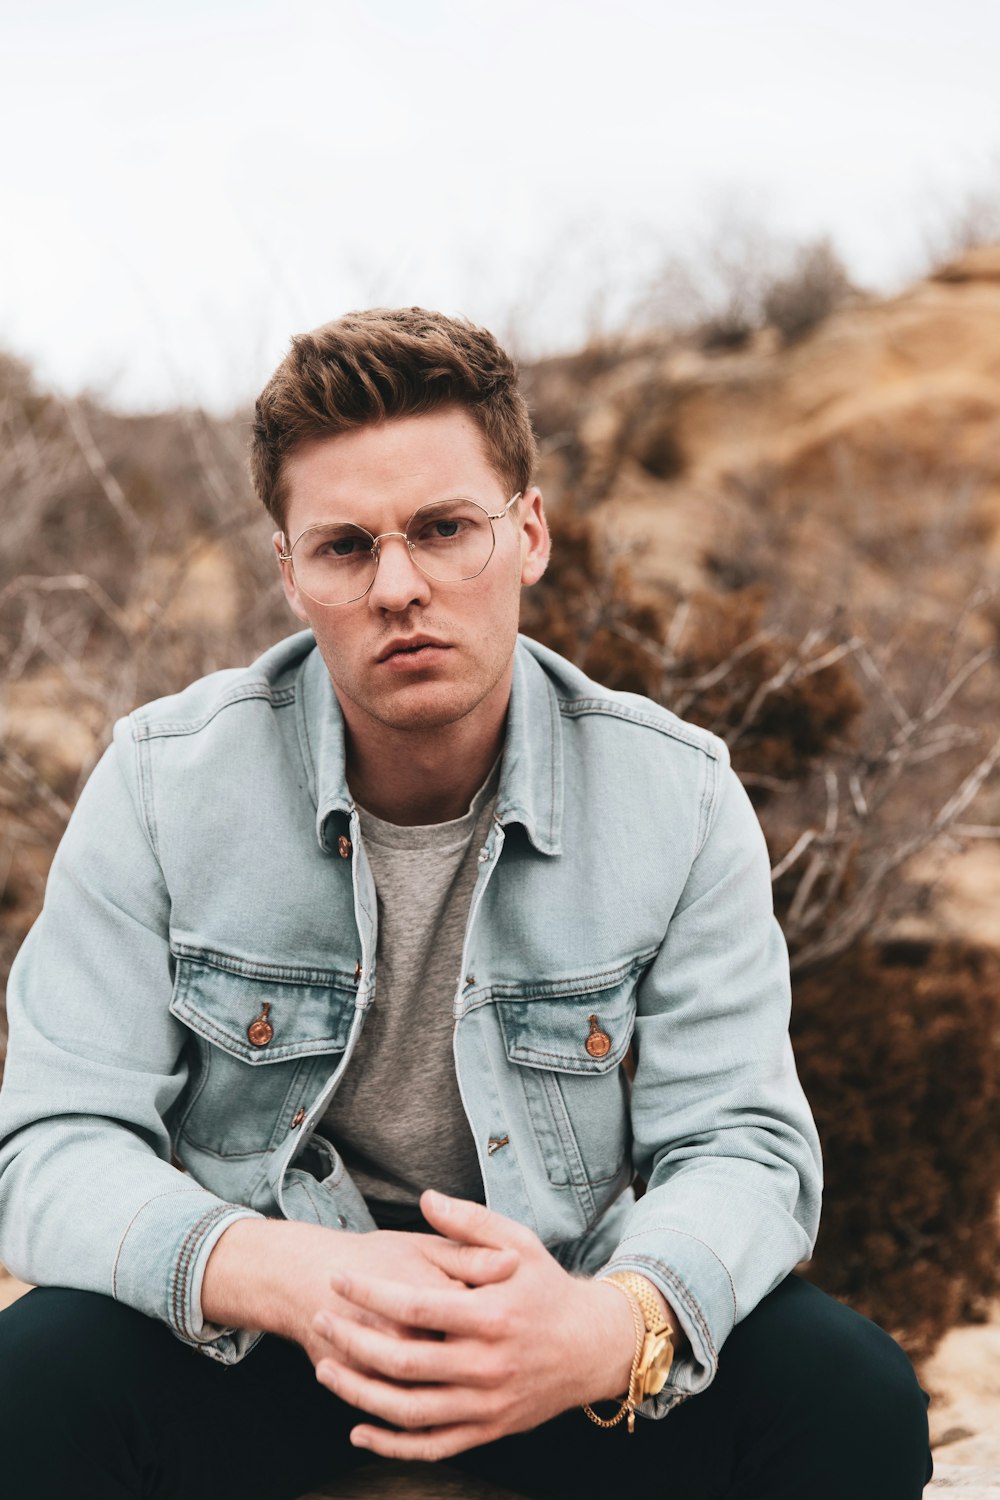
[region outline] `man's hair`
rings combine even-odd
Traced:
[[[251,475],[257,495],[283,531],[288,500],[284,485],[284,463],[291,453],[310,440],[345,432],[399,417],[415,416],[451,407],[467,411],[482,432],[488,461],[511,494],[529,488],[537,461],[537,447],[526,402],[518,388],[515,364],[489,332],[467,321],[416,308],[354,311],[311,332],[293,337],[291,348],[256,401],[250,456]]]

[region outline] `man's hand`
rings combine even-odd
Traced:
[[[327,1309],[345,1319],[358,1318],[381,1326],[386,1336],[405,1339],[430,1337],[427,1333],[405,1328],[340,1298],[331,1291],[331,1274],[342,1269],[348,1276],[363,1272],[417,1289],[440,1290],[483,1284],[510,1275],[517,1263],[516,1251],[454,1242],[433,1234],[380,1231],[356,1234],[293,1221],[237,1220],[220,1238],[207,1262],[200,1300],[204,1317],[215,1324],[261,1329],[301,1343],[314,1365],[332,1351],[315,1326],[316,1313]]]
[[[330,1280],[337,1297],[354,1311],[351,1317],[332,1309],[316,1315],[315,1330],[332,1352],[316,1364],[317,1378],[341,1399],[405,1430],[397,1431],[362,1423],[351,1432],[352,1443],[387,1457],[436,1461],[516,1431],[527,1430],[573,1406],[619,1396],[627,1387],[635,1345],[635,1331],[627,1299],[613,1287],[567,1274],[529,1229],[482,1206],[427,1191],[421,1198],[422,1213],[444,1239],[430,1242],[451,1245],[450,1256],[457,1257],[459,1243],[469,1252],[506,1252],[513,1266],[504,1277],[479,1275],[483,1262],[469,1259],[447,1286],[416,1281],[391,1265],[385,1270],[369,1260],[362,1269],[337,1271]]]

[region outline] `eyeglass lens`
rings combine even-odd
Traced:
[[[455,499],[421,507],[411,518],[404,537],[414,562],[428,577],[443,582],[460,581],[477,576],[490,560],[494,546],[494,534],[489,514],[473,500]],[[363,528],[349,523],[336,522],[307,529],[292,547],[292,565],[299,588],[317,602],[328,605],[346,603],[363,596],[372,584],[378,564],[377,550],[384,545]]]

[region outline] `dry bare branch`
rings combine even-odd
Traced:
[[[89,469],[121,523],[134,539],[141,537],[143,530],[142,523],[129,502],[120,484],[110,470],[100,449],[94,438],[81,403],[77,401],[65,401],[64,408],[72,431]]]

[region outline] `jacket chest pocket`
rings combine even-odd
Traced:
[[[524,1093],[533,1131],[550,1181],[557,1186],[591,1187],[617,1179],[629,1170],[631,1150],[628,1079],[622,1066],[633,1033],[635,975],[631,972],[602,989],[587,988],[588,981],[566,982],[565,992],[539,994],[534,986],[521,998],[498,998],[494,1000],[508,1060]]]
[[[258,1154],[286,1137],[298,1110],[309,1105],[320,1082],[332,1072],[347,1043],[356,1007],[353,977],[341,973],[246,964],[223,955],[178,955],[170,1011],[190,1032],[191,1077],[180,1102],[177,1132],[199,1148],[228,1158]]]

